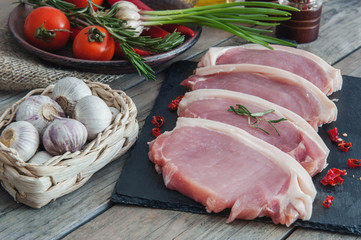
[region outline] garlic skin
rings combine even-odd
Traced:
[[[126,1],[119,1],[117,2],[112,6],[119,9],[117,10],[122,9],[126,9],[134,11],[139,12],[140,10],[136,5],[130,2]]]
[[[19,158],[25,162],[29,160],[33,156],[37,150],[40,142],[40,139],[38,131],[32,124],[26,121],[16,121],[18,122],[13,122],[7,126],[1,134],[0,138],[0,142],[6,146],[6,147],[11,148],[16,150],[19,156]]]
[[[117,114],[118,115],[120,112],[117,108],[113,107],[109,107],[110,110],[112,115],[111,122],[113,122]]]
[[[71,152],[72,153],[77,151],[81,149],[86,142],[87,138],[87,131],[84,125],[78,121],[74,119],[66,118],[59,118],[57,117],[46,129],[42,138],[42,142],[46,151],[53,155],[61,155],[67,152]]]
[[[74,109],[73,118],[83,123],[86,128],[88,132],[88,140],[92,140],[96,137],[98,133],[102,132],[102,131],[111,124],[112,114],[109,108],[104,101],[100,98],[96,96],[90,95],[92,96],[87,96],[81,99],[77,104]]]
[[[16,121],[25,121],[29,122],[38,130],[39,134],[42,134],[47,126],[53,121],[55,116],[65,117],[64,111],[62,109],[59,104],[58,104],[48,96],[40,95],[33,95],[25,100],[20,104],[16,114]]]
[[[133,32],[135,33],[134,36],[139,36],[142,32],[144,28],[143,24],[142,26],[141,16],[139,13],[140,9],[137,8],[137,6],[130,2],[124,1],[119,1],[113,5],[113,8],[117,8],[117,11],[114,17],[124,21],[122,24],[123,27],[128,27],[134,29]]]
[[[52,99],[54,99],[62,108],[67,116],[72,116],[72,112],[77,102],[82,98],[89,95],[93,95],[90,89],[82,80],[74,77],[66,77],[57,81],[53,89],[52,95]]]
[[[34,163],[40,165],[41,165],[53,157],[53,156],[48,153],[49,152],[44,151],[40,151],[36,153],[35,154],[28,162],[29,163]]]

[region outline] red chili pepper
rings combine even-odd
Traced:
[[[154,116],[152,117],[152,121],[151,121],[153,125],[154,125],[159,128],[164,125],[164,117],[159,115],[158,116]]]
[[[73,40],[74,40],[77,35],[82,29],[81,27],[71,27],[70,31],[71,31],[70,35],[70,39]]]
[[[141,35],[144,36],[150,36],[152,38],[157,38],[159,37],[163,39],[164,38],[169,34],[170,34],[169,32],[165,30],[158,26],[152,26],[144,28]]]
[[[343,176],[347,174],[346,170],[341,170],[336,168],[333,168],[329,169],[326,175],[321,181],[321,182],[325,187],[328,183],[329,184],[332,186],[334,186],[338,184],[342,185],[342,184],[344,180],[340,177]]]
[[[153,128],[152,131],[152,135],[155,137],[159,137],[157,136],[161,135],[161,131],[160,128]]]
[[[147,51],[135,48],[133,48],[134,52],[139,55],[142,56],[148,56],[152,54],[152,53]],[[115,43],[115,55],[120,56],[125,56],[125,55],[121,49],[119,45],[119,43]]]
[[[361,165],[361,159],[357,160],[358,159],[348,159],[347,166],[351,168],[352,169],[358,167],[360,167]]]
[[[327,195],[326,199],[323,201],[322,205],[326,208],[330,208],[332,206],[332,202],[334,199],[334,197],[332,196]]]
[[[178,97],[177,95],[177,98],[171,101],[171,102],[168,106],[168,108],[172,111],[174,111],[178,109],[179,102],[180,102],[183,97],[183,95],[179,95]]]
[[[166,25],[161,25],[161,27],[169,32],[174,32],[174,31],[178,32],[182,35],[186,35],[192,37],[194,37],[194,31],[190,28],[187,27],[183,25],[171,24],[164,24]]]
[[[330,138],[333,142],[340,143],[344,142],[339,136],[338,130],[335,126],[335,128],[328,131],[328,133],[330,137]]]
[[[343,142],[339,144],[340,150],[344,152],[346,152],[351,148],[352,144],[351,142],[347,143]]]

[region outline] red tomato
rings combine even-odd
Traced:
[[[73,4],[77,6],[75,7],[81,8],[85,8],[88,2],[86,1],[88,0],[65,0],[65,1]],[[97,5],[101,6],[103,2],[103,0],[92,0],[92,4],[93,3]],[[95,7],[92,9],[96,10],[97,8]]]
[[[65,45],[69,38],[70,32],[70,25],[68,20],[64,13],[59,10],[55,8],[44,6],[36,9],[31,12],[26,19],[24,25],[24,30],[25,36],[28,42],[37,47],[41,49],[48,50],[55,50],[59,49]]]
[[[98,26],[88,26],[79,32],[74,40],[73,45],[73,53],[76,58],[90,60],[101,60],[108,61],[113,57],[115,48],[115,43],[113,39],[107,30],[102,27]]]

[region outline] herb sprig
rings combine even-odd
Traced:
[[[271,134],[266,130],[260,127],[259,126],[260,122],[263,120],[270,124],[272,127],[277,133],[280,137],[280,134],[274,124],[283,121],[287,120],[286,118],[282,118],[275,120],[269,120],[263,117],[266,115],[275,111],[275,110],[272,109],[261,112],[259,112],[251,113],[248,108],[240,104],[236,104],[237,108],[236,108],[232,106],[228,109],[228,111],[233,112],[238,115],[242,116],[246,116],[248,119],[248,123],[250,127],[253,127],[262,131],[269,135]],[[250,121],[252,120],[253,122]]]

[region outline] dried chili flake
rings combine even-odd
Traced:
[[[321,182],[325,187],[328,183],[329,184],[332,186],[334,186],[338,184],[342,185],[342,184],[344,180],[340,177],[343,176],[347,174],[346,170],[341,170],[336,168],[333,168],[329,169],[326,175],[321,181]]]
[[[348,159],[347,166],[351,168],[351,169],[361,166],[361,159]]]
[[[343,142],[344,143],[340,143],[339,146],[341,151],[346,152],[351,148],[352,144],[351,142],[347,143]]]
[[[153,128],[152,131],[152,135],[155,137],[159,137],[157,136],[161,135],[161,131],[160,128]]]
[[[177,98],[171,101],[171,102],[168,106],[168,108],[172,111],[174,111],[178,109],[179,102],[182,100],[183,96],[184,95],[181,95],[177,96]]]
[[[158,116],[154,116],[152,117],[152,121],[151,121],[153,125],[154,125],[158,128],[159,128],[164,125],[164,117],[159,115]]]
[[[323,201],[322,205],[326,208],[330,208],[332,206],[332,202],[334,199],[334,197],[332,196],[327,195],[326,199]]]
[[[339,136],[338,130],[336,127],[328,131],[328,133],[330,137],[330,139],[334,142],[338,143],[342,143],[344,142]]]

